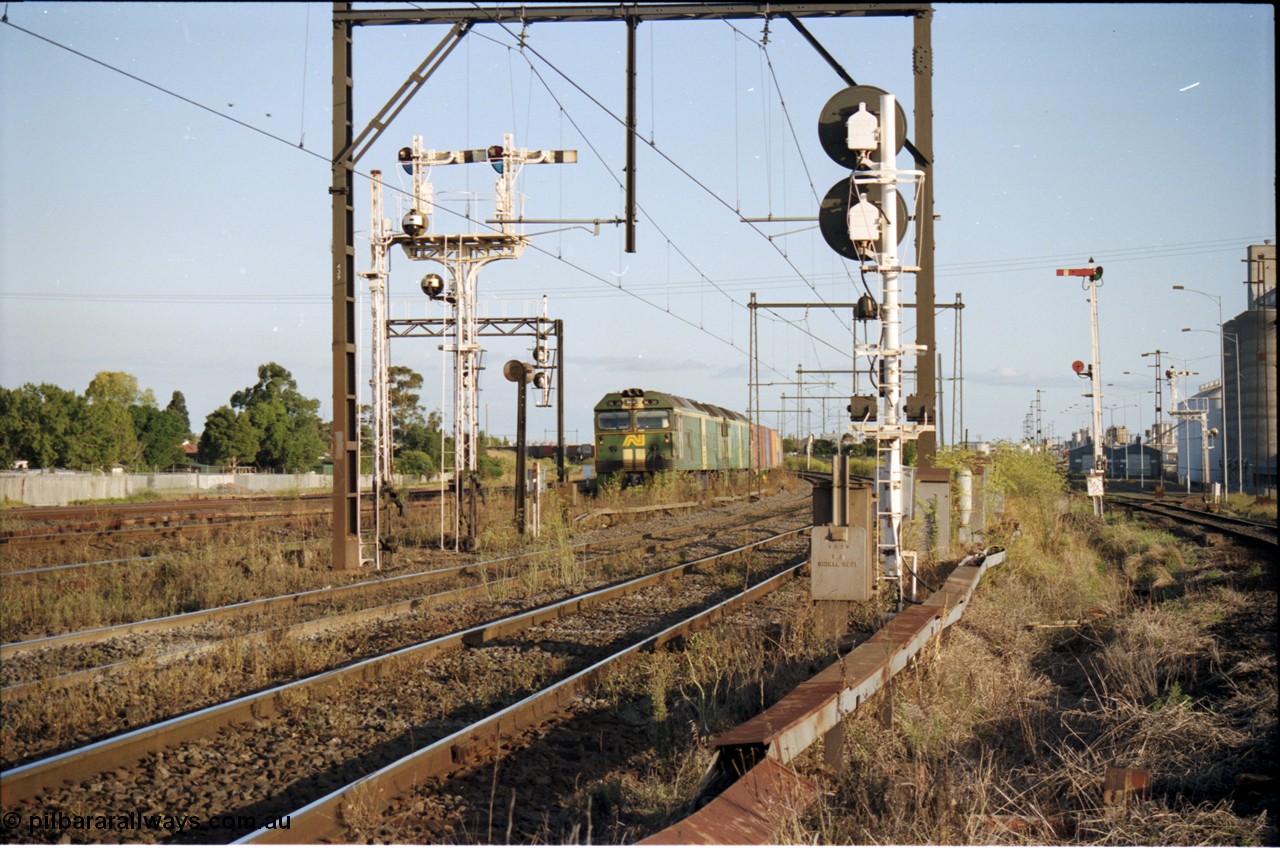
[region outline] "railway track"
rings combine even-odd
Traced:
[[[652,559],[672,550],[709,552],[731,546],[736,539],[777,530],[797,513],[796,501],[779,501],[765,513],[733,514],[654,532],[645,532],[580,543],[568,554],[552,550],[372,580],[140,622],[42,638],[0,646],[5,684],[0,695],[10,707],[10,722],[20,707],[84,700],[84,696],[113,696],[115,691],[136,692],[149,681],[163,682],[168,669],[179,667],[202,672],[197,660],[208,657],[209,679],[217,682],[217,667],[228,642],[269,647],[273,656],[285,656],[291,649],[311,667],[330,666],[408,644],[407,638],[457,629],[459,620],[509,612],[534,597],[530,587],[554,588],[568,556],[580,583],[595,585],[645,568],[639,552]],[[154,708],[130,705],[123,718],[108,717],[87,730],[73,730],[78,739],[103,736],[154,717]],[[25,752],[15,753],[6,745],[5,763],[73,743],[37,718],[31,721],[49,734],[27,742]],[[162,689],[170,703],[189,693],[187,708],[207,694],[206,678],[192,678]],[[314,661],[309,649],[318,642],[326,652]]]
[[[1152,515],[1178,522],[1172,528],[1186,531],[1186,524],[1228,535],[1243,543],[1268,546],[1274,549],[1277,544],[1277,528],[1275,524],[1259,522],[1196,509],[1181,505],[1151,500],[1113,496],[1107,498],[1108,502],[1121,507],[1128,511]]]
[[[49,842],[57,840],[220,842],[236,838],[239,817],[270,819],[303,810],[319,800],[321,812],[345,801],[366,801],[368,788],[342,792],[351,783],[387,767],[398,778],[409,755],[416,755],[413,774],[421,779],[424,766],[457,767],[474,759],[578,693],[621,651],[633,654],[718,617],[718,613],[783,583],[798,561],[776,549],[805,531],[801,528],[749,546],[763,566],[723,569],[723,560],[746,559],[747,548],[730,551],[457,632],[9,770],[0,779],[6,808],[22,813],[128,813],[137,801],[153,802],[152,811],[204,815],[201,825],[107,832],[5,831],[4,839]],[[475,695],[469,685],[492,680],[497,672],[507,676],[497,695]],[[299,842],[303,834],[286,834],[286,842]]]
[[[85,545],[111,541],[121,542],[193,537],[241,525],[270,524],[326,517],[331,514],[331,495],[317,494],[290,498],[268,497],[200,498],[140,503],[58,507],[26,507],[0,511],[0,553]],[[418,503],[438,499],[442,491],[420,489],[406,492],[405,502]],[[59,567],[88,567],[85,565]]]

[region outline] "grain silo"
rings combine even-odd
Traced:
[[[1233,444],[1228,464],[1233,480],[1239,472],[1243,473],[1242,491],[1260,496],[1276,496],[1277,422],[1276,295],[1276,245],[1266,244],[1248,246],[1247,267],[1248,302],[1246,310],[1224,324],[1223,345],[1224,353],[1227,426]]]

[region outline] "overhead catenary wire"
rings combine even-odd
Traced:
[[[606,106],[580,84],[540,53],[537,49],[526,43],[523,48],[535,56],[613,120],[626,128],[626,121]],[[733,205],[728,202],[657,145],[647,142],[651,150],[719,204],[736,215]],[[759,228],[753,222],[746,223],[759,236],[766,241],[795,272],[800,278],[808,283],[807,277],[781,249]],[[512,35],[510,28],[473,0],[472,5],[485,14],[507,34]],[[821,293],[810,282],[809,287],[821,303],[827,304]]]
[[[670,236],[645,209],[642,205],[637,204],[637,209],[687,264],[701,276],[696,282],[699,286],[693,292],[701,292],[703,282],[710,284],[734,305],[745,309],[747,306],[737,301],[701,268]],[[562,102],[533,63],[529,62],[530,69],[552,98],[583,141],[601,163],[606,163],[605,159],[565,107]],[[798,330],[838,352],[842,351],[826,340],[813,333],[811,329],[796,328]],[[717,335],[712,335],[723,342],[727,342],[741,353],[741,348]],[[636,295],[617,282],[617,289],[630,295]],[[610,171],[610,178],[621,188],[623,183]],[[659,308],[670,315],[682,319],[679,315],[671,312],[669,305],[665,308]],[[505,47],[503,43],[481,34],[481,38],[491,41]],[[704,323],[700,322],[693,326],[706,331]],[[653,301],[641,299],[651,306],[659,307]],[[595,276],[613,286],[614,282]],[[793,322],[779,316],[785,322],[794,326]],[[776,367],[770,365],[770,369],[778,372]],[[542,251],[535,246],[535,250]],[[563,262],[563,258],[556,257]]]
[[[9,21],[6,15],[2,23],[17,31],[195,107],[328,164],[330,157],[306,147],[302,140],[294,142],[103,61],[83,52]],[[0,292],[0,298],[42,301],[67,300],[161,302],[246,302],[256,299],[262,303],[320,303],[329,301],[328,296],[249,296],[245,295],[195,296],[132,294],[53,294],[45,292]],[[1275,238],[1272,234],[1258,237],[1237,237],[1197,242],[1115,249],[1091,249],[1093,254],[1108,263],[1138,262],[1158,258],[1237,251],[1241,242],[1254,242]],[[954,276],[981,274],[985,276],[1075,262],[1081,252],[1063,253],[1026,257],[975,261],[937,265],[936,270]],[[601,294],[607,297],[619,293],[631,296],[675,317],[669,309],[591,273],[586,274],[610,286]],[[445,212],[473,221],[477,221],[442,206]],[[810,277],[800,276],[800,280],[812,289]],[[700,328],[706,333],[724,343],[725,339]],[[707,189],[714,199],[725,205],[723,200]],[[367,174],[354,169],[353,173],[369,178]],[[476,222],[479,227],[487,227],[484,223]],[[653,149],[665,157],[654,144]]]
[[[16,30],[176,99],[325,162],[330,163],[329,157],[204,104],[54,40],[6,20],[0,22]],[[153,297],[142,294],[124,295],[117,294],[111,295],[104,294],[94,299],[101,301],[145,302],[179,300],[192,302],[215,301],[216,297],[194,296],[189,299],[173,296]],[[725,338],[664,309],[652,301],[636,296],[640,300],[738,350],[743,351]],[[626,289],[559,257],[534,246],[536,250],[593,278],[624,292]],[[0,293],[0,298],[24,298],[30,300],[63,300],[62,294]],[[479,227],[490,228],[487,224],[472,217],[469,213],[463,214],[442,205],[436,205],[438,209],[467,220]],[[311,297],[284,297],[276,296],[265,299],[269,303],[311,301]],[[371,175],[352,168],[352,173],[372,181]],[[403,194],[403,190],[383,182],[384,187],[395,193]],[[234,296],[225,301],[247,302],[250,297]],[[327,297],[315,301],[330,301]]]

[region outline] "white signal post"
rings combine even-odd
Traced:
[[[387,256],[391,223],[383,217],[382,172],[374,169],[371,173],[371,234],[370,239],[372,258],[371,271],[359,274],[369,282],[373,339],[371,343],[372,403],[372,429],[374,436],[373,493],[373,539],[369,542],[358,540],[361,563],[372,563],[375,570],[380,570],[383,533],[383,500],[391,496],[390,487],[392,471],[392,425],[389,401],[389,345],[386,332],[387,306],[386,294],[388,274]]]
[[[901,273],[919,271],[918,267],[903,267],[896,248],[899,241],[897,183],[922,183],[923,172],[895,168],[897,148],[896,101],[892,94],[881,94],[878,121],[878,162],[871,169],[855,171],[853,181],[854,193],[860,198],[862,188],[880,184],[883,193],[878,214],[882,220],[872,268],[882,278],[882,298],[880,307],[881,337],[877,344],[855,345],[855,353],[876,358],[884,364],[882,391],[882,416],[879,423],[854,423],[853,430],[874,433],[877,443],[878,551],[883,578],[896,586],[899,607],[903,606],[903,580],[904,560],[915,556],[902,549],[902,527],[904,515],[903,454],[904,442],[934,428],[933,424],[912,424],[904,416],[902,380],[902,357],[924,351],[925,347],[901,342]],[[857,220],[864,201],[850,209],[850,239],[858,243],[866,234],[866,224]],[[861,109],[852,120],[863,123],[866,114]],[[851,128],[851,140],[860,134],[860,128]]]
[[[1102,279],[1103,267],[1057,269],[1057,276],[1077,276],[1086,280],[1088,285],[1091,321],[1091,360],[1089,373],[1091,380],[1093,468],[1087,475],[1087,491],[1093,502],[1095,516],[1102,517],[1105,485],[1106,460],[1102,442],[1102,385],[1101,381],[1097,289]]]
[[[454,487],[459,499],[455,502],[454,532],[455,549],[471,549],[475,542],[478,487],[479,374],[482,349],[479,340],[476,287],[479,270],[490,261],[519,258],[530,239],[522,232],[515,197],[516,179],[524,165],[547,163],[576,163],[577,151],[514,149],[513,134],[504,134],[503,145],[482,149],[443,151],[423,150],[421,136],[414,136],[412,147],[401,149],[398,158],[401,166],[412,174],[413,208],[403,217],[401,234],[381,224],[380,182],[374,180],[374,208],[378,211],[374,224],[374,271],[366,277],[385,281],[385,254],[392,244],[401,244],[410,260],[432,260],[445,266],[450,293],[441,289],[430,295],[449,303],[453,316],[454,340],[443,349],[454,354]],[[497,172],[495,210],[496,229],[464,234],[443,234],[432,232],[433,192],[428,173],[435,166],[488,162]],[[387,334],[385,315],[380,322],[375,309],[374,348],[382,347],[384,366],[380,374],[375,353],[374,400],[386,394],[385,346]],[[390,455],[389,426],[385,440]]]

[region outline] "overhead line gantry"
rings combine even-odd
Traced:
[[[357,405],[356,310],[353,179],[357,163],[474,25],[617,21],[626,24],[626,187],[624,205],[625,248],[635,252],[636,195],[635,142],[636,33],[640,22],[786,18],[847,83],[853,79],[801,24],[799,18],[912,17],[914,38],[912,64],[915,81],[915,139],[906,143],[926,177],[917,230],[917,302],[921,306],[916,336],[924,354],[918,358],[917,373],[923,386],[932,387],[934,376],[933,267],[931,4],[925,3],[846,4],[842,3],[587,3],[579,5],[503,4],[382,9],[353,7],[349,1],[333,4],[331,220],[332,357],[334,490],[333,567],[341,571],[359,566],[359,429]],[[452,28],[359,134],[354,134],[352,46],[355,27],[442,23]],[[920,437],[921,460],[931,460],[936,446],[931,434]]]

